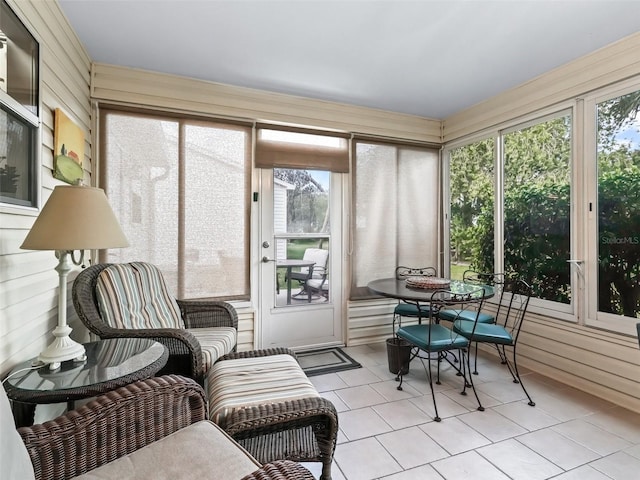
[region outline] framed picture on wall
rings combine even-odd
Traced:
[[[83,172],[82,163],[84,156],[84,148],[85,142],[84,133],[81,128],[77,125],[60,109],[55,109],[54,130],[54,177],[70,184],[79,184],[83,178]]]

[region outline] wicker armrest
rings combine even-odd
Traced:
[[[276,461],[265,465],[260,469],[247,476],[244,477],[240,480],[314,480],[314,476],[306,468],[299,464],[288,460],[284,460],[280,461]]]
[[[280,354],[287,354],[297,359],[297,358],[293,350],[287,348],[279,347],[271,348],[258,350],[254,350],[238,352],[232,352],[221,357],[216,361],[221,361],[234,359],[245,358],[255,358],[259,357],[275,355]]]
[[[189,299],[177,300],[183,319],[187,328],[220,327],[229,327],[238,328],[238,317],[235,308],[228,303],[221,301]]]
[[[79,475],[131,453],[180,429],[206,418],[206,398],[203,390],[194,380],[174,375],[167,375],[133,383],[100,396],[79,408],[44,424],[17,429],[27,447],[36,475],[36,480],[65,480]]]
[[[338,427],[338,417],[334,405],[328,400],[322,397],[309,397],[301,399],[297,399],[276,403],[271,403],[235,409],[219,421],[219,426],[235,438],[247,438],[266,433],[296,428],[297,423],[304,426],[314,423],[323,424],[328,437],[337,435]]]

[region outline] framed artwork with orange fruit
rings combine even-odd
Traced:
[[[81,183],[83,176],[82,162],[84,157],[85,138],[82,129],[77,125],[60,109],[56,108],[54,120],[54,177],[70,184],[75,185]]]

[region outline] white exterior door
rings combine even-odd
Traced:
[[[260,220],[259,303],[260,341],[263,348],[282,346],[300,349],[343,344],[341,267],[342,249],[341,243],[342,205],[342,175],[323,171],[288,169],[261,169],[260,174],[260,193],[259,198]]]

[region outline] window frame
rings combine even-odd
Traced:
[[[8,117],[12,117],[27,128],[29,137],[25,146],[27,150],[26,158],[19,159],[21,167],[28,177],[25,196],[18,198],[0,194],[0,212],[10,212],[17,208],[23,212],[27,209],[35,215],[40,204],[40,151],[38,147],[41,143],[41,75],[42,63],[40,41],[29,29],[25,23],[5,0],[1,0],[0,9],[5,10],[18,22],[24,34],[32,40],[35,46],[35,57],[33,61],[35,71],[31,86],[33,90],[35,113],[29,109],[7,92],[0,88],[0,108]]]
[[[494,140],[494,268],[496,272],[504,271],[504,249],[503,245],[504,231],[504,162],[503,135],[527,128],[551,119],[569,115],[572,123],[571,128],[570,178],[571,178],[570,209],[570,255],[573,260],[577,247],[577,237],[582,229],[577,207],[580,189],[574,187],[579,184],[576,165],[577,140],[579,129],[575,102],[564,102],[553,106],[518,118],[448,143],[443,147],[443,165],[444,173],[443,198],[444,212],[443,219],[444,271],[446,276],[450,275],[451,256],[450,247],[451,209],[450,200],[450,163],[452,150],[491,138]],[[579,321],[579,307],[583,301],[578,299],[581,291],[576,269],[571,270],[571,302],[567,304],[536,298],[531,298],[528,311],[574,323]],[[494,303],[495,299],[487,301]]]
[[[602,88],[584,97],[584,139],[585,205],[593,205],[593,211],[589,211],[588,207],[585,208],[585,235],[586,239],[585,252],[585,310],[584,321],[585,325],[619,333],[635,336],[637,319],[598,310],[598,244],[597,240],[599,228],[598,221],[598,179],[597,156],[597,105],[602,102],[640,90],[640,78],[634,78],[608,87]]]

